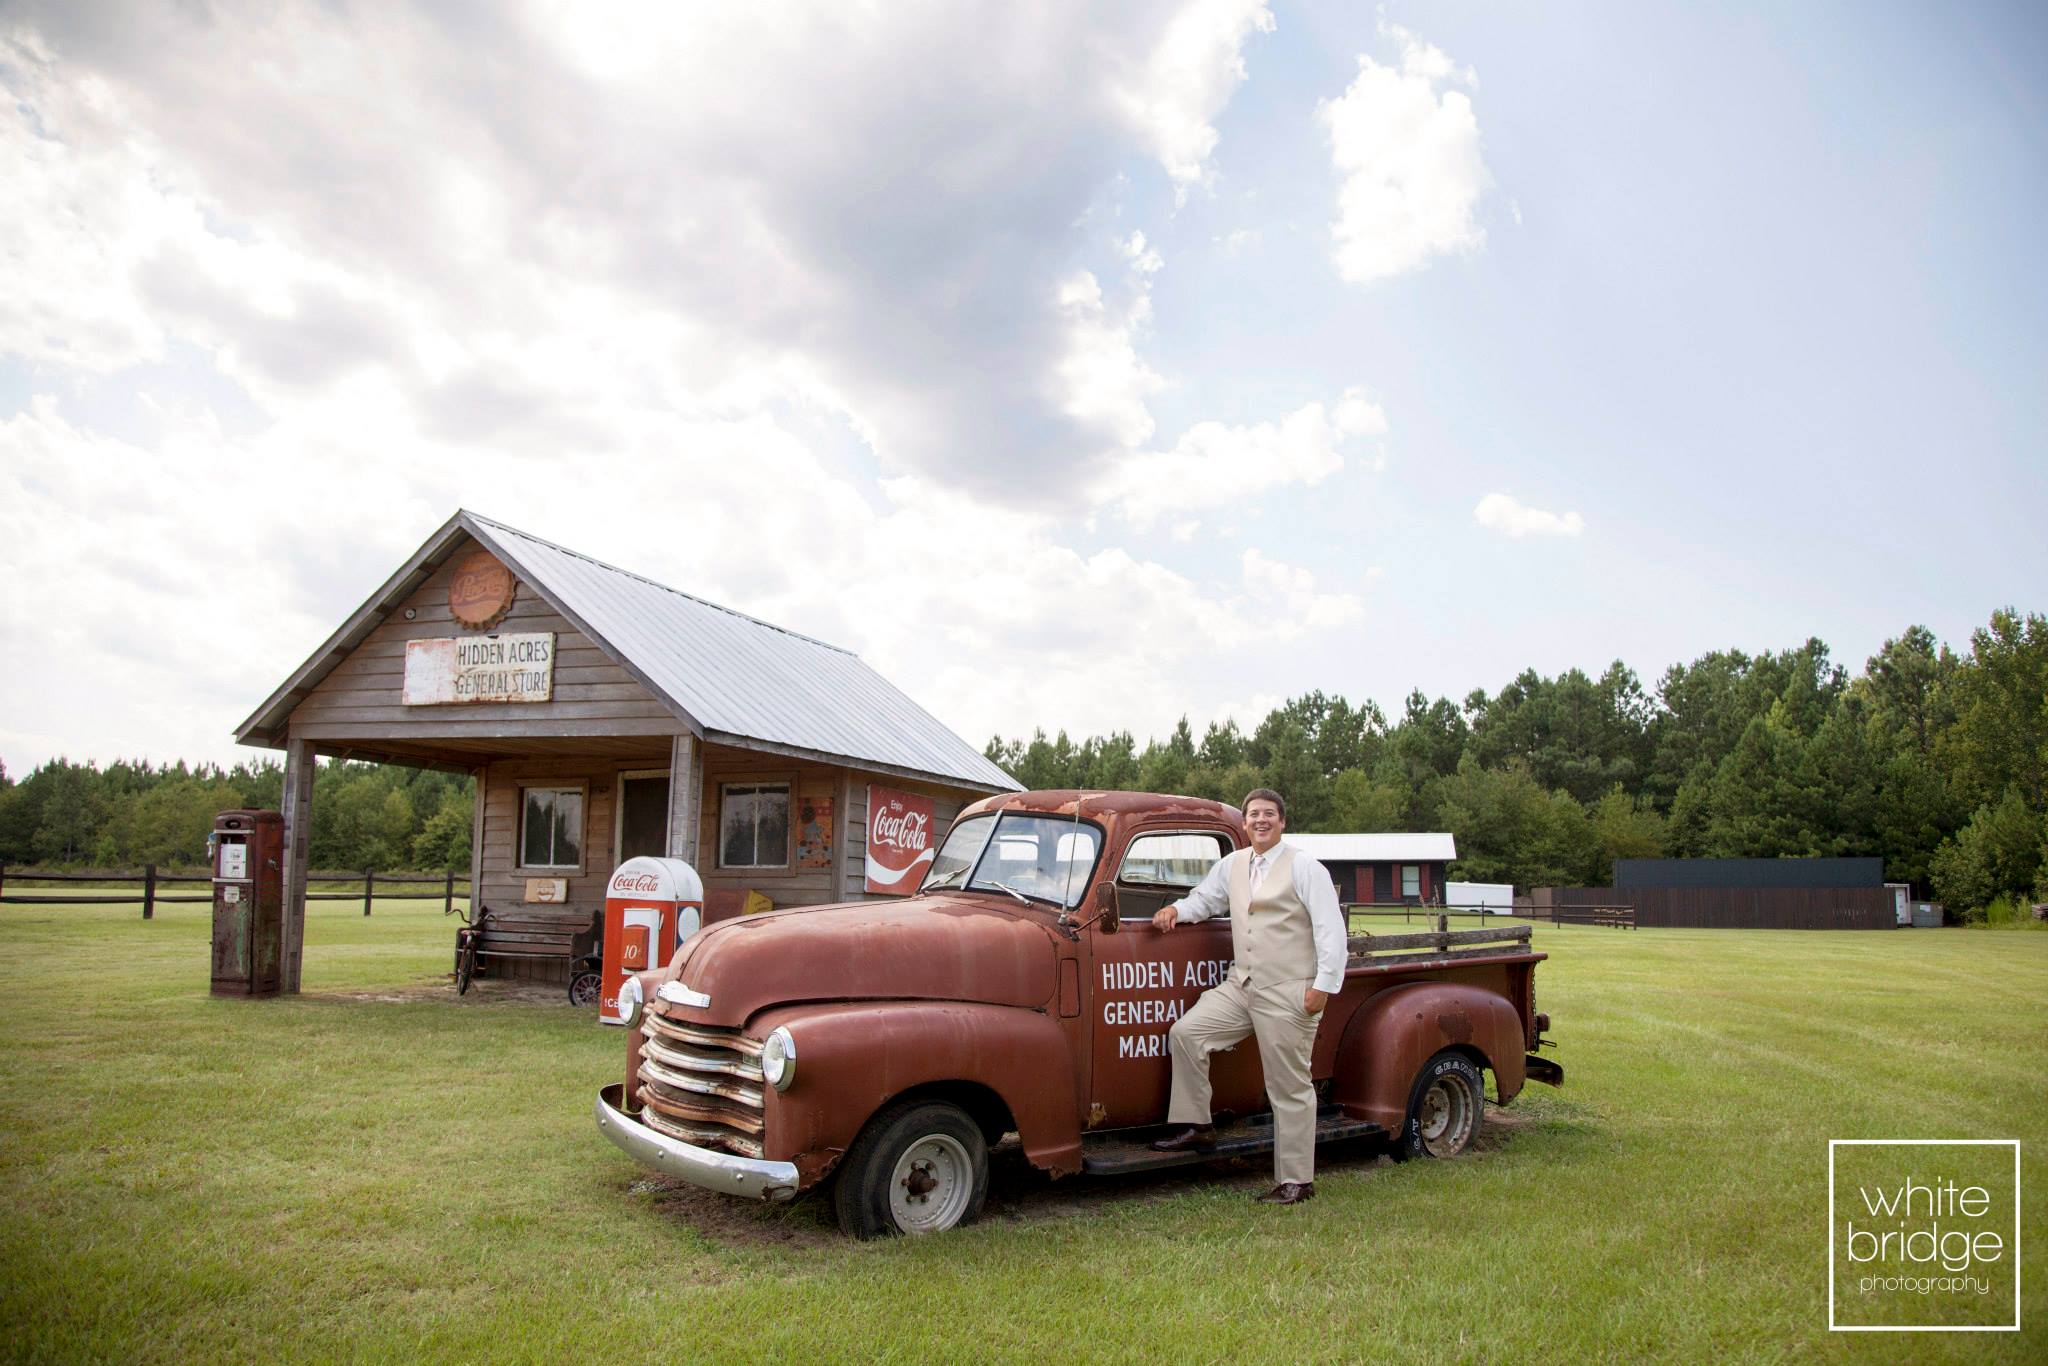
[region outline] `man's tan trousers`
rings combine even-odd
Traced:
[[[1168,1122],[1204,1126],[1211,1122],[1210,1054],[1232,1048],[1249,1034],[1256,1036],[1265,1086],[1274,1119],[1275,1183],[1307,1183],[1313,1181],[1316,1098],[1309,1064],[1319,1016],[1310,1016],[1302,1006],[1308,979],[1250,987],[1228,978],[1203,996],[1168,1032],[1173,1065]]]

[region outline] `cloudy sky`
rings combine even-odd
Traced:
[[[2048,22],[2033,4],[1259,3],[709,5],[565,0],[437,5],[13,1],[0,15],[0,760],[17,775],[50,756],[235,759],[230,730],[458,506],[856,650],[966,736],[1201,725],[1316,688],[1383,703],[1624,658],[1648,678],[1714,647],[1781,648],[1818,634],[1852,665],[1914,621],[1958,643],[1998,605],[2048,608]]]

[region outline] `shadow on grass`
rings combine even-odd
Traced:
[[[1029,1164],[1014,1134],[990,1151],[989,1193],[979,1222],[1020,1228],[1072,1219],[1099,1218],[1122,1207],[1165,1201],[1197,1189],[1240,1190],[1247,1200],[1271,1187],[1270,1156],[1231,1159],[1112,1177],[1053,1177]],[[630,1192],[649,1201],[655,1213],[713,1246],[731,1249],[852,1247],[836,1224],[827,1183],[786,1204],[767,1205],[737,1200],[665,1176],[649,1175],[633,1181]],[[1574,1120],[1502,1109],[1488,1103],[1484,1126],[1472,1150],[1457,1161],[1482,1162],[1524,1137],[1577,1126]],[[1317,1165],[1319,1173],[1373,1175],[1397,1165],[1382,1140],[1357,1140],[1318,1148]]]

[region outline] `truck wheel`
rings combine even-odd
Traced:
[[[987,1190],[987,1149],[979,1127],[959,1108],[943,1102],[911,1101],[888,1107],[873,1118],[850,1148],[835,1186],[835,1209],[842,1228],[856,1238],[941,1232],[972,1220],[980,1212]]]
[[[1422,1068],[1412,1088],[1402,1135],[1396,1147],[1399,1157],[1452,1158],[1467,1150],[1477,1137],[1483,1120],[1483,1083],[1478,1069],[1463,1055],[1447,1050],[1432,1057]]]

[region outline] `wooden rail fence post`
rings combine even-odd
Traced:
[[[455,876],[452,869],[448,869],[445,875],[444,906],[444,914],[452,914],[453,908],[454,888]]]
[[[363,913],[365,917],[370,917],[374,887],[374,868],[366,868],[364,872],[364,890]]]
[[[153,919],[153,912],[156,889],[157,867],[153,864],[147,864],[144,871],[144,881],[142,918],[146,920]]]

